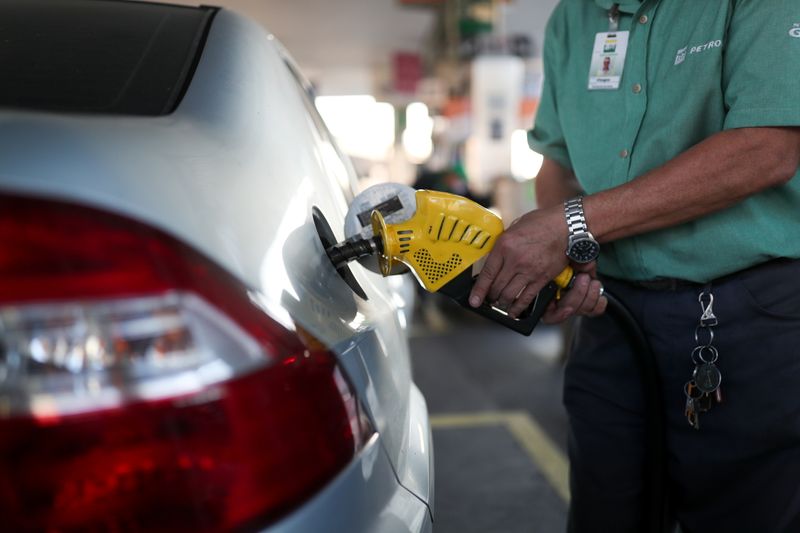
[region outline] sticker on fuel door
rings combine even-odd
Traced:
[[[601,32],[596,35],[590,68],[588,90],[615,90],[619,88],[623,72],[628,44],[629,31],[618,31],[616,32]]]

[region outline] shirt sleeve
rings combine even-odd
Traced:
[[[800,126],[800,2],[796,0],[737,0],[729,23],[726,46],[723,59],[723,88],[726,110],[725,129],[766,126]]]
[[[534,128],[528,132],[528,141],[531,148],[545,157],[554,160],[565,168],[572,169],[571,163],[558,112],[557,88],[559,81],[558,70],[563,61],[561,48],[564,44],[559,37],[557,29],[560,9],[556,8],[548,22],[545,34],[543,58],[544,62],[544,79],[541,98],[534,123]]]

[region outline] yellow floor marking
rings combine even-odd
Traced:
[[[526,411],[509,411],[507,412],[486,412],[440,415],[431,416],[431,425],[433,429],[471,428],[485,426],[505,426],[562,499],[568,503],[570,498],[568,480],[568,462],[565,456],[546,434],[539,425]]]

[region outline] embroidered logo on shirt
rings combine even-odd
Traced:
[[[675,61],[674,65],[678,65],[684,62],[686,58],[686,55],[688,47],[684,47],[684,48],[678,50],[675,60]]]
[[[684,62],[688,55],[698,54],[714,48],[722,48],[723,40],[713,40],[703,44],[690,47],[688,46],[678,50],[675,60],[674,65],[678,65]]]
[[[800,23],[795,23],[791,29],[789,31],[789,35],[792,37],[796,38],[800,38]]]

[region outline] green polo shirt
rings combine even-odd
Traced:
[[[572,170],[588,194],[626,183],[663,164],[717,132],[729,129],[762,126],[800,126],[800,0],[628,0],[620,3],[619,31],[629,31],[629,44],[620,86],[618,90],[588,90],[589,73],[596,33],[609,31],[608,9],[612,0],[562,0],[548,22],[544,48],[545,82],[534,129],[528,134],[532,149]],[[704,282],[776,257],[800,257],[800,171],[787,185],[764,191],[732,207],[682,225],[604,244],[598,265],[602,273],[623,279],[640,280],[668,277]]]

